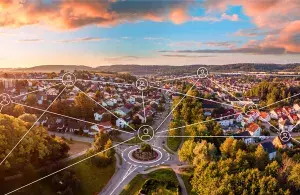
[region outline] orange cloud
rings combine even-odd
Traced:
[[[251,1],[229,0],[218,0],[214,1],[207,1],[203,4],[209,12],[216,11],[225,11],[229,5],[241,5],[244,10],[246,15],[248,15],[257,26],[260,29],[264,31],[267,29],[270,33],[267,34],[263,42],[259,43],[261,47],[280,47],[290,52],[299,52],[299,41],[300,31],[299,27],[300,11],[300,1],[294,0],[255,0]],[[275,35],[271,32],[279,32],[279,35]]]
[[[174,23],[177,24],[181,24],[188,20],[189,18],[189,17],[186,12],[186,9],[182,8],[176,8],[172,10],[171,11],[169,15],[169,19]]]
[[[143,20],[149,20],[157,22],[161,22],[167,19],[169,19],[176,24],[180,24],[187,20],[188,16],[180,7],[186,7],[191,1],[187,1],[145,2],[135,1],[129,2],[96,0],[92,1],[72,0],[67,0],[55,1],[51,3],[43,3],[43,1],[31,1],[21,2],[14,0],[0,0],[0,9],[4,8],[0,13],[0,27],[17,27],[34,24],[41,24],[53,26],[60,29],[72,29],[82,27],[88,25],[111,26],[121,23],[132,22]]]

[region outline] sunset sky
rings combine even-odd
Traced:
[[[58,1],[42,0],[0,0],[0,68],[11,67],[28,67],[49,64],[68,65],[66,64],[94,66],[116,64],[168,65],[205,64],[222,64],[243,62],[272,63],[289,63],[300,62],[300,0],[219,0],[201,1],[115,0],[106,1],[102,0],[83,1],[79,0]]]

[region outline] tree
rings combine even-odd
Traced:
[[[195,156],[193,160],[193,165],[195,165],[195,166],[201,163],[202,162],[207,162],[215,160],[217,155],[217,150],[213,143],[209,143],[205,140],[202,140],[201,143],[197,143],[194,149],[193,150],[194,156]]]
[[[86,119],[87,118],[92,118],[93,116],[93,111],[95,107],[95,103],[88,97],[87,96],[85,93],[81,92],[75,97],[75,107],[77,108],[79,112],[81,117]]]
[[[300,188],[300,164],[298,163],[294,166],[293,167],[288,177],[288,180],[299,192]]]
[[[192,140],[188,140],[184,142],[181,148],[178,152],[179,159],[181,162],[185,162],[186,161],[190,164],[192,164],[194,158],[194,154],[193,151],[196,145],[196,143],[191,139]]]
[[[272,163],[268,164],[265,168],[265,173],[266,175],[271,176],[276,178],[277,177],[279,172],[278,171],[280,167],[277,161],[273,161]]]
[[[264,170],[265,167],[268,163],[269,162],[268,153],[264,151],[263,147],[259,145],[256,150],[254,156],[255,154],[255,158],[256,166],[259,170]]]
[[[69,148],[66,148],[65,142],[56,139],[49,136],[47,131],[41,126],[34,127],[28,132],[25,122],[17,118],[11,116],[5,115],[0,114],[0,159],[3,159],[16,144],[27,131],[28,133],[26,137],[19,144],[15,149],[12,155],[7,158],[3,164],[5,169],[10,168],[10,171],[14,172],[18,172],[23,170],[25,164],[32,164],[34,167],[42,165],[48,161],[50,162],[58,159],[63,156],[65,156]]]
[[[25,110],[23,106],[21,105],[15,105],[13,112],[15,117],[19,117],[21,115],[25,113]]]
[[[228,137],[220,147],[220,150],[223,157],[233,157],[237,151],[238,150],[237,145],[237,140],[234,139],[230,137],[229,139]]]
[[[33,106],[35,105],[37,100],[36,99],[36,95],[34,94],[29,94],[27,97],[26,101],[28,105]]]

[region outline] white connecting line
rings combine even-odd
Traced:
[[[142,98],[143,108],[144,114],[145,124],[147,122],[146,113],[146,111],[145,104],[143,90],[142,92]]]
[[[98,105],[100,106],[108,112],[118,119],[121,119],[117,116],[112,112],[103,106],[91,97],[89,96],[84,92],[76,86],[75,87],[83,93],[94,102]],[[137,131],[125,122],[124,124],[134,131]],[[122,120],[124,121],[123,118]]]
[[[230,104],[224,103],[209,99],[199,97],[190,95],[187,95],[185,96],[190,97],[202,100],[213,102],[220,104],[226,105],[232,107],[240,108],[240,109],[243,107],[235,106]],[[163,90],[176,94],[184,95],[186,94],[182,93],[166,89],[152,86],[148,86],[150,87],[158,89]]]
[[[271,104],[267,105],[263,107],[257,108],[260,110],[273,105],[278,103],[292,98],[300,95],[300,93],[296,94],[292,96],[278,101]]]
[[[5,194],[6,195],[11,194],[19,190],[24,188],[37,182],[47,178],[55,174],[60,172],[73,166],[87,160],[100,154],[115,147],[117,147],[117,146],[122,144],[134,138],[133,136],[132,138],[128,139],[127,140],[117,144],[100,152],[97,153],[83,159],[74,163],[63,168],[56,171],[41,178],[20,187],[16,189]]]
[[[211,79],[207,77],[210,81],[216,85],[224,91],[228,93],[230,95],[237,100],[241,102],[241,100],[237,98],[237,97],[232,94],[227,90],[221,86],[216,83],[216,82]]]
[[[43,90],[52,88],[63,84],[61,83],[57,84],[52,86],[46,87],[36,90],[23,94],[18,95],[10,98],[12,98],[12,99],[27,95],[33,93],[40,91],[44,91]]]
[[[89,80],[81,79],[77,79],[77,81],[90,82],[94,82],[106,84],[122,85],[128,86],[132,86],[132,84],[127,83],[123,83],[109,82],[94,80]]]
[[[213,121],[220,119],[222,119],[228,117],[234,116],[238,114],[240,114],[243,112],[240,112],[230,115],[217,118],[216,118],[209,120],[199,122],[187,125],[186,125],[179,127],[170,129],[157,132],[157,134],[165,132],[168,132],[170,130],[174,130],[187,127],[190,126],[199,125],[197,124],[202,124]]]
[[[154,137],[176,137],[187,138],[191,137],[198,138],[225,138],[230,137],[245,138],[254,138],[269,137],[278,137],[276,136],[243,136],[227,135],[213,136],[207,135],[209,136],[178,136],[174,135],[174,136],[157,135]]]
[[[196,82],[194,82],[194,84],[192,86],[180,100],[171,111],[159,125],[155,130],[156,132],[158,130],[165,121],[173,112],[179,105],[187,95],[190,90],[194,87],[199,80],[198,78]]]
[[[46,109],[34,123],[29,129],[22,137],[17,143],[10,151],[1,162],[0,165],[4,164],[3,163],[14,150],[26,136],[30,131],[43,116],[46,112],[59,97],[65,90],[67,88],[65,87],[51,103]]]
[[[109,194],[112,195],[114,192],[126,178],[138,168],[137,166],[131,165],[120,182],[118,184],[113,190],[113,191]]]
[[[29,106],[27,105],[14,102],[12,102],[12,103],[23,106],[24,107],[25,107],[37,110],[51,114],[67,118],[82,122],[90,124],[104,127],[104,126],[99,124],[88,121],[82,120],[83,119],[79,119],[72,117],[68,116],[53,112],[46,110],[41,109],[34,107]],[[114,130],[123,132],[129,134],[133,134],[133,133],[125,131],[118,129],[112,128],[110,128]]]
[[[50,79],[38,78],[34,79],[24,78],[17,78],[19,79],[15,78],[1,78],[0,80],[22,80],[37,81],[62,81],[62,79]]]

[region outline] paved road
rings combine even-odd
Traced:
[[[187,195],[186,188],[182,179],[178,174],[180,166],[187,166],[178,161],[177,153],[176,155],[168,154],[165,150],[166,155],[163,157],[164,159],[160,161],[164,161],[164,165],[160,165],[159,161],[157,166],[149,170],[149,168],[141,165],[141,164],[129,161],[128,156],[123,157],[122,164],[117,170],[109,182],[103,190],[98,194],[103,195],[118,195],[129,182],[138,174],[146,174],[161,168],[165,167],[172,168],[175,172],[179,182],[181,188],[183,193],[183,195]],[[160,119],[155,121],[155,122],[152,126],[154,130],[159,126],[166,117],[168,117],[156,132],[167,130],[172,117],[172,115],[168,116],[170,110],[170,106],[166,105],[165,112],[159,117]],[[163,148],[164,143],[166,143],[166,137],[154,137],[149,143],[156,147]],[[126,151],[130,151],[132,146],[127,144],[123,144],[116,147],[116,152],[122,155],[122,152],[125,151],[124,154],[125,156]],[[165,135],[169,132],[164,132],[159,135]],[[166,156],[169,156],[166,161]],[[128,161],[131,163],[130,165]]]

